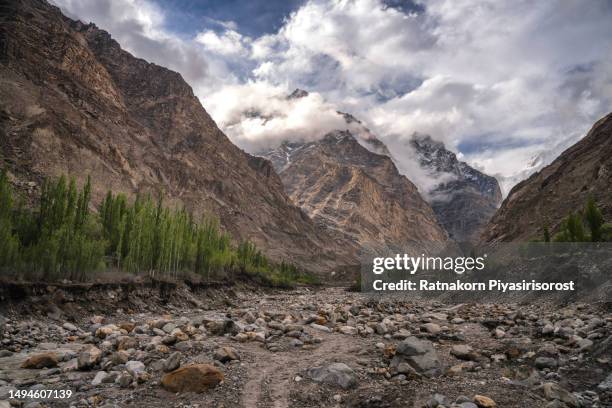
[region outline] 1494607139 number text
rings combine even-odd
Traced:
[[[69,399],[73,395],[73,391],[68,389],[39,389],[35,390],[9,390],[9,399],[39,399],[43,400],[54,399]]]

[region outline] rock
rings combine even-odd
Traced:
[[[342,326],[338,329],[340,333],[348,335],[355,335],[358,333],[358,329],[356,327],[350,326]]]
[[[236,349],[232,347],[221,347],[215,351],[214,356],[213,358],[223,363],[225,363],[232,360],[240,360],[240,357]]]
[[[90,346],[80,352],[77,358],[78,366],[78,370],[84,370],[89,369],[96,365],[100,361],[102,354],[101,350],[94,346]]]
[[[110,357],[110,361],[115,365],[125,364],[129,359],[129,354],[125,351],[121,350],[112,354]]]
[[[481,395],[475,395],[473,399],[474,403],[479,407],[484,408],[496,408],[497,406],[494,400],[489,397]]]
[[[577,397],[557,384],[555,383],[549,382],[542,385],[543,394],[547,400],[559,400],[567,405],[572,408],[578,408],[579,406]]]
[[[612,373],[607,376],[605,380],[600,383],[597,387],[599,391],[606,392],[612,392]]]
[[[194,364],[186,366],[180,368],[163,376],[161,384],[165,389],[171,392],[201,392],[214,387],[220,383],[224,378],[223,373],[213,366],[208,364]]]
[[[141,361],[137,361],[133,360],[132,361],[128,361],[125,365],[126,369],[134,378],[138,378],[141,373],[145,372],[145,365]]]
[[[313,381],[328,384],[333,386],[337,386],[343,389],[348,389],[357,385],[357,378],[355,373],[350,367],[343,363],[334,363],[324,367],[315,367],[308,370],[307,374]]]
[[[119,340],[117,344],[117,350],[122,350],[137,349],[139,345],[138,340],[132,337],[124,336],[119,339]]]
[[[302,347],[304,344],[305,343],[296,338],[295,338],[290,341],[290,346],[293,347]]]
[[[387,327],[384,323],[377,323],[374,328],[375,332],[380,335],[384,335],[385,334],[389,331]]]
[[[437,335],[441,332],[441,328],[438,324],[432,323],[426,323],[420,328],[424,331],[433,336]]]
[[[223,320],[217,320],[208,322],[206,325],[207,330],[213,335],[221,336],[227,333],[236,332],[233,334],[237,334],[239,332],[235,329],[235,325],[233,321],[229,319]]]
[[[545,369],[543,368],[553,369],[557,367],[558,366],[558,362],[555,358],[545,357],[537,357],[535,361],[535,367],[539,369]]]
[[[170,372],[175,370],[179,368],[180,366],[181,353],[179,352],[174,352],[166,359],[163,365],[163,370],[166,372]]]
[[[126,372],[122,372],[116,379],[115,382],[122,388],[126,388],[130,386],[133,382],[134,380],[133,376]]]
[[[479,356],[473,349],[471,346],[463,344],[459,345],[454,345],[452,348],[450,353],[457,358],[462,360],[473,361],[477,360]]]
[[[95,332],[95,336],[101,339],[105,338],[109,335],[118,330],[118,327],[114,325],[111,324],[97,328]]]
[[[576,342],[579,349],[579,351],[590,351],[593,346],[593,341],[589,339],[581,339]]]
[[[128,332],[128,333],[132,332],[135,328],[136,327],[135,323],[125,321],[118,324],[118,326],[119,328]]]
[[[311,323],[310,325],[313,329],[329,333],[331,332],[331,329],[326,326],[321,325],[316,323]]]
[[[21,368],[30,369],[37,369],[57,367],[59,361],[58,356],[54,353],[48,352],[50,353],[44,353],[36,354],[31,356],[26,360],[22,363]]]
[[[104,371],[99,371],[96,375],[92,381],[92,385],[96,386],[102,383],[108,377],[108,373]]]
[[[74,324],[67,322],[63,324],[62,327],[67,330],[73,332],[77,331],[78,329]]]
[[[161,328],[165,333],[169,334],[173,332],[172,331],[176,328],[176,325],[173,323],[167,323]]]
[[[94,324],[103,324],[105,320],[106,319],[102,316],[98,315],[94,315],[90,320],[91,323]]]
[[[425,407],[428,408],[436,408],[439,406],[445,406],[447,402],[446,396],[442,395],[443,394],[436,393],[425,403]]]
[[[412,335],[400,343],[397,347],[396,353],[391,362],[389,368],[393,376],[394,373],[411,374],[415,373],[427,376],[435,376],[441,374],[442,370],[442,366],[434,349],[430,342],[420,340]]]

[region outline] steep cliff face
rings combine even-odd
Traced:
[[[348,131],[333,131],[318,141],[303,143],[284,143],[278,148],[264,153],[272,162],[279,173],[287,191],[294,202],[319,223],[338,232],[338,236],[347,235],[361,247],[380,249],[409,246],[418,247],[422,243],[447,240],[447,234],[438,224],[432,209],[421,197],[415,185],[399,173],[393,162],[388,156],[375,153],[367,149]]]
[[[549,165],[514,187],[486,228],[482,236],[483,241],[490,242],[519,241],[542,237],[544,224],[548,224],[553,232],[558,229],[560,222],[568,213],[582,208],[589,196],[593,196],[601,209],[605,220],[612,221],[612,113],[597,121],[583,139],[565,151]]]
[[[454,153],[446,149],[443,143],[435,141],[428,136],[417,135],[410,141],[417,154],[420,166],[429,174],[432,179],[440,180],[429,194],[428,199],[441,224],[453,239],[460,242],[477,241],[482,229],[494,214],[502,199],[501,189],[496,179],[470,167],[467,163],[459,161]]]
[[[107,189],[131,193],[163,191],[170,203],[187,206],[197,214],[214,214],[236,239],[250,239],[272,257],[291,261],[317,271],[327,271],[343,264],[353,262],[345,242],[336,242],[323,232],[298,208],[291,204],[276,173],[268,161],[247,154],[232,144],[219,129],[179,74],[130,55],[107,33],[92,25],[73,21],[62,15],[59,9],[41,0],[16,0],[0,5],[0,150],[2,157],[17,185],[35,192],[43,177],[67,173],[82,179],[90,173],[94,182],[94,202],[100,200]]]

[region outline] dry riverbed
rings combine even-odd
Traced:
[[[88,298],[64,293],[5,304],[0,331],[0,407],[114,407],[131,406],[154,407],[305,407],[573,407],[612,407],[612,314],[599,305],[570,305],[563,307],[540,305],[447,304],[378,299],[336,288],[265,292],[244,287],[231,289],[160,296],[114,289]],[[38,400],[8,398],[17,391],[72,390],[70,399]]]

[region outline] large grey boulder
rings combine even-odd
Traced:
[[[431,377],[442,374],[442,366],[436,352],[433,347],[432,343],[427,341],[421,340],[413,336],[407,338],[398,345],[396,353],[390,364],[390,371],[392,375],[399,374],[405,374],[412,375],[416,374]]]
[[[321,367],[316,367],[309,369],[307,373],[308,377],[314,381],[327,384],[345,389],[351,388],[357,385],[357,378],[355,372],[347,365],[343,363],[334,363],[327,366]]]

